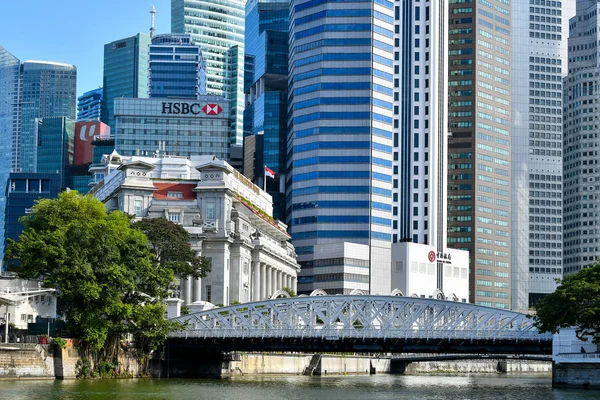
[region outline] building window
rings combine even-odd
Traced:
[[[170,198],[183,198],[183,193],[181,192],[173,192],[169,191],[167,194],[167,197]]]
[[[215,203],[211,201],[212,202],[207,202],[206,207],[206,219],[215,219]]]
[[[135,201],[135,216],[138,217],[142,217],[142,200],[138,200],[140,199],[136,200]]]
[[[211,297],[212,293],[211,289],[211,285],[206,285],[205,288],[206,300],[204,301],[211,302]]]
[[[180,213],[176,212],[169,212],[168,215],[168,220],[175,223],[179,223],[180,221]]]

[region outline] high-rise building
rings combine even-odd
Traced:
[[[77,98],[77,121],[100,121],[102,113],[103,92],[103,88],[99,88],[86,92]]]
[[[304,293],[320,288],[330,293],[349,293],[356,289],[376,294],[389,294],[391,277],[392,177],[393,120],[392,116],[394,59],[394,8],[391,2],[318,2],[307,0],[299,0],[290,2],[288,113],[288,168],[291,173],[287,178],[287,219],[302,269],[297,291]]]
[[[42,173],[58,173],[60,176],[60,186],[64,187],[69,185],[68,167],[74,164],[74,143],[75,121],[65,117],[48,117],[41,119],[36,119],[35,135],[37,139],[36,169],[35,172]]]
[[[244,66],[244,36],[245,0],[222,0],[217,3],[207,0],[171,0],[171,32],[176,33],[191,33],[194,42],[202,47],[203,55],[206,61],[206,94],[211,95],[224,96],[230,103],[231,113],[230,132],[232,144],[242,144],[243,137],[244,84],[243,80]]]
[[[25,61],[22,65],[21,104],[20,162],[17,166],[17,171],[28,172],[37,172],[38,138],[36,134],[37,125],[36,120],[51,117],[66,117],[74,120],[76,115],[76,88],[77,72],[76,67],[70,64],[42,61]]]
[[[511,172],[512,179],[511,220],[511,276],[512,308],[518,310],[526,310],[534,306],[538,299],[555,290],[557,285],[555,280],[562,277],[562,133],[562,79],[566,73],[568,17],[569,1],[549,1],[534,7],[529,2],[512,1],[512,63],[510,73],[512,83]]]
[[[0,152],[5,156],[0,159],[0,255],[3,259],[4,249],[4,224],[6,201],[6,186],[9,173],[16,168],[19,156],[18,150],[20,130],[20,108],[19,104],[20,92],[20,78],[21,62],[4,48],[0,46],[0,138]],[[2,262],[0,259],[0,273],[2,270]]]
[[[246,29],[244,87],[246,98],[246,107],[244,111],[244,136],[256,136],[252,141],[254,162],[248,165],[249,170],[245,172],[246,176],[251,176],[254,183],[263,188],[273,197],[274,217],[283,220],[285,219],[285,189],[287,134],[287,73],[289,8],[287,0],[251,0],[246,3]],[[275,177],[265,179],[265,166],[275,172]]]
[[[197,155],[214,155],[222,159],[229,159],[229,103],[221,96],[201,96],[196,100],[150,98],[152,99],[141,99],[119,98],[115,100],[115,123],[116,127],[114,131],[116,152],[124,156],[150,156],[160,154],[164,155],[189,157]]]
[[[149,96],[153,98],[158,97],[196,98],[206,94],[206,66],[200,46],[193,44],[191,34],[162,34],[151,37],[152,42],[149,48],[149,60],[150,76]]]
[[[576,16],[569,21],[568,56],[568,74],[564,81],[563,138],[563,200],[564,232],[563,267],[565,276],[576,273],[596,261],[600,256],[600,178],[598,124],[600,117],[600,88],[598,82],[600,71],[600,57],[598,53],[598,30],[600,26],[600,7],[598,1],[586,0],[578,0],[576,4]]]
[[[141,32],[133,36],[114,41],[104,45],[103,93],[102,122],[110,126],[113,131],[115,127],[114,120],[114,100],[121,97],[132,98],[147,98],[149,85],[148,51],[151,41],[149,36]]]
[[[470,3],[454,2],[449,3],[449,74],[448,78],[449,96],[449,127],[450,131],[448,157],[448,247],[470,251],[470,302],[480,305],[502,308],[511,308],[511,119],[511,2],[504,0],[490,0]],[[428,19],[426,6],[418,17]]]

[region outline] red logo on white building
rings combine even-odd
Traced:
[[[431,262],[435,262],[436,260],[436,253],[434,251],[430,251],[428,254],[428,260]]]
[[[217,115],[221,113],[223,109],[222,108],[220,105],[216,104],[207,104],[201,109],[208,115]]]

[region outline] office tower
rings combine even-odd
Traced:
[[[41,173],[58,173],[60,176],[60,184],[62,188],[68,186],[68,178],[67,167],[73,165],[74,159],[74,143],[75,121],[65,117],[49,117],[41,119],[36,119],[36,135],[37,139],[36,172]]]
[[[200,46],[192,44],[191,34],[162,34],[152,37],[149,49],[149,60],[150,76],[149,97],[153,98],[158,97],[197,98],[201,95],[206,94],[206,64],[203,58]]]
[[[510,309],[511,224],[511,77],[511,6],[504,0],[490,0],[485,2],[469,3],[456,2],[449,4],[449,75],[448,79],[449,95],[449,126],[450,130],[448,164],[448,247],[470,251],[470,301],[479,305]]]
[[[77,98],[77,121],[100,121],[102,113],[103,93],[103,88],[99,88],[84,93],[83,95]]]
[[[196,155],[214,155],[221,159],[225,160],[229,158],[229,103],[221,96],[201,96],[196,100],[151,98],[147,99],[139,99],[121,98],[115,99],[115,121],[116,129],[114,130],[116,151],[122,156],[151,156],[155,154],[190,157]]]
[[[339,3],[301,0],[290,2],[288,113],[288,167],[292,174],[287,177],[287,219],[302,269],[297,291],[304,293],[319,288],[331,293],[349,293],[356,289],[376,294],[390,294],[390,282],[392,195],[392,109],[393,95],[390,90],[393,84],[394,7],[388,2]]]
[[[37,173],[26,172],[22,173],[10,173],[8,179],[7,189],[5,193],[7,205],[3,216],[4,224],[0,230],[5,232],[5,238],[2,242],[2,247],[6,246],[6,239],[18,240],[24,228],[19,219],[29,213],[31,208],[38,199],[47,198],[56,198],[61,190],[60,178],[60,174],[54,173]]]
[[[121,97],[134,98],[147,98],[149,85],[148,72],[148,49],[151,42],[149,36],[141,32],[133,36],[108,43],[104,47],[103,97],[102,122],[110,126],[113,131],[115,127],[114,120],[114,100]]]
[[[549,1],[533,5],[527,2],[512,1],[512,58],[511,71],[513,120],[511,130],[511,192],[511,238],[512,242],[511,265],[511,276],[512,308],[516,310],[526,310],[534,306],[538,299],[556,290],[556,280],[562,276],[562,80],[566,72],[568,19],[566,15],[569,1]]]
[[[4,224],[6,200],[6,184],[10,172],[16,168],[19,155],[17,151],[19,149],[20,119],[20,109],[19,105],[20,87],[20,70],[21,62],[4,48],[0,46],[0,136],[2,139],[0,142],[0,150],[4,156],[0,162],[0,197],[0,239],[0,257],[4,255]],[[0,273],[2,270],[2,261],[0,261]]]
[[[43,61],[26,61],[22,65],[21,104],[20,162],[17,167],[23,172],[35,172],[38,167],[37,161],[38,139],[36,135],[36,119],[63,116],[74,120],[76,113],[76,85],[77,71],[75,66],[68,64]]]
[[[256,136],[252,142],[254,150],[254,161],[245,174],[253,176],[253,182],[273,196],[274,218],[285,220],[285,189],[287,130],[287,71],[289,12],[288,1],[282,0],[275,1],[251,0],[246,3],[246,29],[244,87],[246,98],[246,107],[244,111],[244,135]],[[265,165],[276,173],[274,179],[265,178]]]
[[[192,35],[194,43],[200,45],[206,62],[206,94],[211,95],[224,96],[230,103],[231,113],[230,132],[232,144],[243,144],[243,120],[244,98],[243,82],[244,64],[244,10],[245,0],[225,0],[215,3],[208,0],[171,0],[171,32],[176,33],[187,33]]]
[[[576,273],[596,261],[600,256],[600,178],[598,126],[600,115],[600,90],[598,86],[600,59],[598,53],[598,28],[600,24],[600,9],[598,2],[589,0],[578,0],[576,4],[576,16],[569,21],[568,56],[568,74],[564,81],[563,131],[564,135],[563,182],[563,198],[564,232],[563,267],[565,276]]]
[[[392,288],[398,288],[407,296],[446,298],[467,301],[469,290],[468,274],[469,252],[447,248],[447,157],[448,139],[447,112],[448,88],[447,22],[448,8],[445,1],[432,1],[425,4],[417,2],[404,2],[396,6],[395,34],[394,85],[387,90],[394,93],[394,128],[392,204],[393,208],[392,233]]]

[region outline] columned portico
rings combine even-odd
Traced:
[[[257,301],[261,299],[261,295],[260,291],[261,283],[260,285],[261,279],[261,272],[260,263],[256,262],[253,262],[253,274],[254,274],[253,278],[252,299],[253,301]]]

